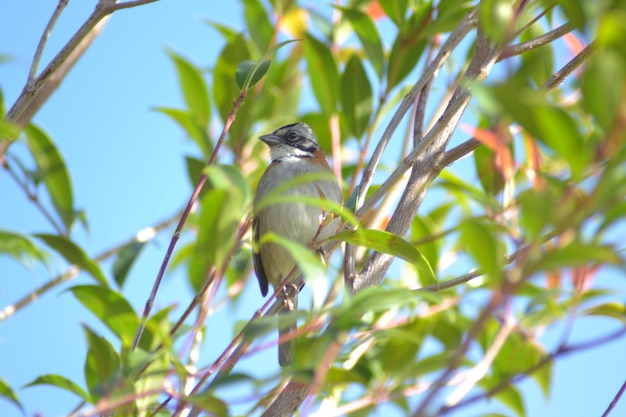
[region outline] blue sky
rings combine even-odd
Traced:
[[[66,161],[73,183],[76,206],[88,210],[89,233],[79,229],[74,237],[92,256],[130,237],[137,231],[172,215],[184,205],[191,192],[186,176],[183,156],[193,150],[178,127],[151,108],[158,106],[183,107],[173,65],[164,50],[170,48],[201,65],[210,66],[222,46],[222,40],[203,19],[210,19],[241,28],[241,10],[239,2],[165,0],[154,4],[117,12],[112,17],[101,35],[76,65],[60,87],[34,119],[56,142]],[[84,337],[79,323],[88,323],[104,335],[108,334],[66,290],[68,285],[55,289],[10,319],[0,323],[0,375],[15,389],[30,415],[37,412],[46,417],[66,415],[78,402],[76,397],[58,389],[41,387],[18,389],[39,375],[57,372],[83,384]],[[526,404],[529,416],[600,416],[626,376],[625,346],[623,341],[562,359],[555,365],[552,398],[547,402],[532,381],[522,384],[528,400]],[[30,2],[10,2],[0,6],[0,54],[10,54],[11,61],[0,65],[0,83],[7,107],[12,104],[23,86],[39,37],[57,2],[49,0],[35,6]],[[0,198],[0,228],[26,232],[49,231],[49,227],[5,172],[0,171],[0,195],[9,197]],[[50,270],[39,266],[28,270],[4,257],[0,257],[0,308],[16,300],[64,269],[60,261]],[[168,234],[149,246],[132,272],[124,292],[139,312],[143,307],[169,240]],[[53,56],[90,13],[95,1],[71,1],[53,31],[41,67]],[[157,307],[172,304],[185,306],[191,296],[181,271],[169,274],[156,299]],[[235,311],[220,311],[224,316],[236,314],[239,320],[247,320],[262,303],[255,283],[244,292],[244,307]],[[593,334],[602,335],[614,328],[601,319],[586,319],[574,328],[574,340],[582,340]],[[242,365],[262,369],[272,364],[276,353],[272,350]],[[206,358],[214,358],[229,341],[219,339],[202,351]],[[10,417],[22,415],[15,407],[0,399],[0,415]],[[617,273],[606,276],[601,286],[625,285]],[[481,405],[456,415],[481,415],[486,411]],[[552,329],[545,339],[557,342],[563,329]],[[10,150],[17,155],[26,155],[22,144],[17,144]],[[626,400],[614,412],[614,416],[626,415]],[[230,329],[209,329],[216,333],[231,338]],[[82,275],[70,284],[91,283],[89,278]],[[110,263],[104,263],[105,272],[110,273]]]

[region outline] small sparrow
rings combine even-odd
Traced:
[[[318,179],[299,183],[286,190],[282,195],[319,198],[341,204],[342,198],[340,187],[332,176],[332,171],[312,129],[304,123],[294,123],[282,127],[272,133],[260,137],[270,148],[271,163],[264,173],[258,185],[254,202],[253,237],[256,249],[253,255],[254,267],[263,297],[268,293],[268,284],[272,285],[277,294],[277,299],[282,300],[285,305],[283,312],[295,311],[297,307],[297,297],[299,289],[288,285],[280,286],[297,264],[286,249],[278,244],[270,242],[258,245],[259,240],[265,233],[270,232],[310,248],[317,242],[335,234],[341,225],[340,218],[334,218],[329,209],[303,202],[288,202],[271,204],[262,208],[257,212],[256,208],[263,198],[276,187],[301,175],[313,173],[328,173],[329,179]],[[279,314],[279,349],[278,356],[280,366],[288,366],[292,361],[296,319]],[[295,279],[299,274],[297,269],[289,279]]]

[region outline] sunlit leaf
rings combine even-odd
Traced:
[[[194,118],[202,128],[207,128],[209,122],[211,110],[209,98],[208,89],[201,73],[192,63],[181,56],[170,50],[168,54],[173,61],[175,65],[181,90],[186,104]]]
[[[38,168],[38,175],[43,182],[51,199],[53,205],[66,230],[69,231],[74,220],[75,216],[72,187],[70,177],[66,166],[62,156],[49,136],[42,129],[30,123],[26,128],[25,132],[29,148]]]
[[[85,325],[83,327],[87,341],[88,350],[84,368],[85,380],[87,384],[89,392],[94,400],[111,394],[116,386],[116,376],[119,376],[121,361],[119,356],[111,344],[103,337],[98,335]]]
[[[207,132],[207,129],[203,128],[190,111],[178,109],[161,107],[156,107],[153,109],[163,114],[164,114],[181,127],[188,137],[193,140],[206,158],[208,158],[212,149],[213,144]]]
[[[323,113],[328,116],[335,113],[339,97],[339,77],[337,65],[328,46],[318,40],[311,35],[307,35],[305,44],[306,58],[311,87]]]
[[[268,16],[265,6],[258,0],[243,0],[243,14],[246,22],[246,26],[249,32],[249,36],[259,52],[264,52],[268,47],[274,34],[274,27]],[[254,81],[251,85],[255,85]]]
[[[614,318],[626,323],[626,305],[622,303],[612,302],[608,302],[587,309],[583,311],[583,315],[596,316],[601,316]]]
[[[58,253],[69,263],[76,266],[88,273],[100,283],[105,286],[108,286],[107,280],[100,267],[97,263],[90,259],[84,251],[80,247],[70,240],[64,237],[48,234],[35,234],[34,236],[44,242],[45,244]]]
[[[471,219],[464,219],[459,226],[460,236],[459,244],[474,258],[481,270],[489,276],[498,280],[503,274],[503,264],[505,252],[498,241],[493,229],[483,222]]]
[[[341,79],[341,93],[342,113],[352,135],[357,138],[361,137],[370,125],[370,119],[372,112],[373,105],[372,90],[365,70],[359,58],[353,54],[346,64]]]
[[[79,396],[84,402],[91,403],[91,398],[87,392],[77,384],[69,379],[60,375],[54,374],[46,374],[38,377],[33,381],[25,385],[25,387],[30,387],[40,385],[49,385],[57,387],[75,394]]]
[[[3,398],[8,401],[14,405],[22,411],[25,410],[24,409],[17,396],[8,383],[4,379],[0,378],[0,398]]]
[[[131,346],[139,323],[139,319],[128,301],[119,293],[111,289],[100,286],[90,285],[82,285],[73,287],[69,289],[78,300],[112,331],[116,335],[120,338],[124,346]]]
[[[343,16],[349,20],[362,45],[365,52],[379,79],[382,79],[384,63],[383,45],[377,28],[375,24],[369,16],[357,9],[340,8]],[[398,2],[389,2],[396,4]]]
[[[0,229],[0,254],[5,254],[13,259],[17,260],[27,267],[32,263],[37,262],[46,262],[47,258],[47,254],[43,250],[36,246],[29,236],[14,232]]]

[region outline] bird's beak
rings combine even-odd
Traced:
[[[278,144],[281,142],[280,138],[276,135],[272,133],[273,134],[268,134],[260,136],[259,140],[260,139],[270,147]]]

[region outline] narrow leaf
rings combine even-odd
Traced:
[[[84,368],[85,379],[90,393],[92,397],[96,401],[104,396],[110,395],[116,387],[115,375],[119,375],[121,362],[120,358],[113,346],[103,337],[98,335],[87,326],[82,325],[87,339],[88,350]]]
[[[372,90],[370,83],[364,68],[359,58],[354,53],[346,64],[341,80],[341,91],[342,113],[346,121],[350,131],[355,138],[360,138],[368,128],[373,107]]]
[[[0,229],[0,254],[4,253],[11,258],[19,261],[25,266],[29,266],[29,263],[36,262],[44,262],[47,260],[47,256],[45,252],[35,245],[35,243],[26,235]]]
[[[108,286],[107,280],[99,265],[88,257],[86,253],[77,245],[67,238],[55,235],[47,234],[35,234],[34,236],[44,242],[45,244],[58,253],[69,263],[87,272],[101,284],[105,286]]]
[[[65,377],[55,374],[47,374],[38,377],[33,381],[25,385],[25,387],[30,387],[40,385],[49,385],[57,387],[75,394],[82,398],[86,403],[92,403],[91,398],[88,393],[79,386],[79,385]]]
[[[132,266],[144,247],[146,243],[145,241],[135,241],[123,246],[113,264],[112,268],[112,272],[114,279],[120,288],[124,285],[125,281]]]
[[[200,71],[189,61],[172,51],[168,51],[168,54],[173,61],[177,71],[180,87],[182,91],[184,99],[189,109],[200,126],[204,128],[208,127],[211,112],[208,89]]]
[[[344,17],[348,19],[358,37],[369,60],[379,78],[382,79],[384,64],[385,60],[384,57],[382,41],[379,34],[376,26],[372,19],[366,14],[357,9],[340,8]]]
[[[135,312],[127,300],[119,293],[109,288],[93,285],[84,285],[70,288],[70,290],[77,299],[111,330],[114,334],[118,336],[122,342],[123,346],[131,346],[137,328],[139,324],[139,320]]]
[[[13,404],[22,411],[24,411],[23,407],[14,391],[13,391],[9,385],[4,379],[0,378],[0,398],[3,398]]]
[[[311,87],[320,107],[321,111],[327,116],[335,113],[337,104],[339,97],[339,76],[336,62],[328,46],[321,42],[311,35],[307,35],[307,41],[305,45],[306,58]]]
[[[66,230],[69,231],[74,220],[74,208],[73,195],[70,177],[63,159],[60,153],[53,142],[43,130],[32,124],[30,124],[26,127],[25,132],[29,148],[38,168],[38,174],[44,183],[53,205]]]

